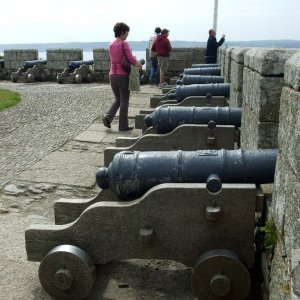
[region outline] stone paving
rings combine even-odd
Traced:
[[[59,85],[55,83],[20,84],[2,81],[0,87],[19,92],[22,96],[22,101],[16,106],[0,112],[0,242],[0,299],[53,299],[41,288],[38,277],[38,263],[27,261],[25,246],[25,230],[33,223],[53,224],[53,203],[60,198],[90,198],[96,196],[100,190],[95,183],[95,174],[98,168],[103,165],[103,148],[114,145],[117,136],[136,136],[141,134],[140,130],[121,133],[117,131],[117,117],[112,124],[112,130],[105,128],[101,122],[101,116],[110,104],[113,98],[110,88],[108,84]],[[97,284],[89,299],[193,299],[190,289],[190,269],[178,263],[152,260],[131,260],[109,264],[100,268],[102,272],[97,272]],[[134,123],[133,117],[141,110],[149,108],[149,97],[159,92],[158,87],[149,85],[141,87],[141,92],[131,95],[129,112],[130,124]],[[127,288],[120,288],[120,282],[130,282]],[[144,282],[147,277],[147,286]],[[178,298],[173,296],[178,293]]]

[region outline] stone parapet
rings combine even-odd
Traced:
[[[231,55],[235,48],[231,47],[227,47],[229,48],[226,48],[225,53],[224,71],[224,81],[228,83],[232,82],[231,81],[231,65],[232,59]]]
[[[38,58],[38,50],[32,49],[7,49],[9,50],[4,50],[4,70],[5,68],[7,74],[7,78],[5,79],[9,79],[10,75],[18,69],[23,67],[25,61],[30,60],[37,60]]]
[[[170,56],[168,72],[167,71],[166,77],[167,81],[169,81],[171,77],[175,77],[182,73],[185,67],[186,68],[190,68],[192,64],[201,64],[205,63],[205,48],[202,48],[199,47],[195,48],[173,48],[173,49]],[[147,48],[146,51],[146,71],[149,72],[151,68],[151,61],[149,57],[149,52]]]
[[[271,212],[268,218],[274,220],[277,232],[278,238],[274,251],[274,256],[271,263],[270,282],[270,299],[281,299],[286,300],[291,299],[295,300],[300,298],[294,295],[293,290],[292,278],[294,267],[291,263],[294,250],[300,249],[300,221],[299,223],[300,207],[299,203],[300,195],[300,153],[299,149],[300,141],[300,133],[299,129],[300,111],[299,72],[300,60],[300,50],[287,60],[284,70],[284,85],[281,96],[280,103],[278,137],[278,142],[279,154],[277,161],[271,208]],[[294,278],[299,287],[300,278]]]
[[[50,76],[52,80],[56,80],[56,78],[57,74],[61,72],[66,68],[68,68],[68,65],[70,61],[75,61],[82,60],[83,58],[83,51],[82,49],[72,48],[70,49],[59,48],[55,49],[47,49],[47,68]]]
[[[236,107],[240,107],[242,106],[243,96],[243,84],[244,62],[244,57],[245,53],[250,49],[248,48],[234,48],[231,52],[231,64],[230,81],[231,85],[230,90],[230,100],[229,102],[230,106]]]
[[[278,125],[281,93],[284,81],[283,76],[285,62],[297,51],[292,49],[254,48],[245,52],[244,61],[243,84],[243,109],[241,133],[241,147],[248,149],[269,148],[277,147],[278,143],[275,129]],[[268,127],[264,127],[261,133],[262,128],[259,123],[268,123]],[[266,137],[265,141],[257,139],[257,135]],[[255,139],[258,144],[252,144]],[[246,115],[245,111],[249,112]]]

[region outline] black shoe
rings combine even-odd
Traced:
[[[102,119],[103,125],[108,128],[111,128],[111,122],[104,116]]]
[[[129,127],[123,129],[119,129],[119,131],[127,131],[132,130],[135,128],[133,126],[129,126]]]

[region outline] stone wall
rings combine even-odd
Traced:
[[[10,77],[11,73],[17,71],[18,69],[23,67],[25,61],[30,60],[37,60],[38,58],[38,50],[32,49],[7,49],[9,50],[4,50],[4,66],[6,77],[6,79],[10,79]]]
[[[280,100],[283,83],[284,66],[286,62],[297,50],[290,49],[254,48],[246,52],[244,58],[243,85],[242,121],[241,134],[241,147],[247,149],[274,148],[278,148],[278,128]]]
[[[57,48],[59,49],[47,49],[47,69],[49,73],[49,75],[52,80],[56,80],[56,78],[57,74],[62,72],[65,68],[67,68],[70,61],[75,60],[73,61],[82,60],[83,58],[83,50],[74,48],[70,49],[63,49]]]
[[[199,48],[201,47],[197,48],[173,48],[173,51],[171,52],[170,59],[170,63],[168,71],[166,75],[166,80],[169,81],[171,77],[175,77],[182,73],[185,67],[186,68],[190,68],[192,64],[200,64],[205,63],[205,48]],[[151,62],[149,56],[149,51],[150,50],[146,49],[146,70],[149,72],[151,68]]]
[[[205,48],[174,48],[170,57],[170,64],[169,69],[166,75],[166,79],[170,81],[170,78],[181,74],[184,68],[188,68],[193,64],[199,64],[204,63]],[[47,49],[47,70],[50,80],[56,80],[57,74],[62,72],[68,65],[69,61],[74,60],[83,60],[83,49],[61,49]],[[30,49],[28,50],[4,50],[4,60],[5,64],[4,68],[1,72],[2,77],[8,70],[9,75],[14,71],[23,66],[25,60],[38,60],[38,51]],[[108,73],[109,75],[110,61],[108,51],[108,49],[98,48],[93,50],[94,67],[95,81],[105,82],[109,82]],[[150,73],[151,66],[151,62],[148,55],[149,51],[145,48],[146,54],[146,71]],[[7,75],[5,79],[10,79]]]
[[[237,107],[241,107],[242,105],[243,93],[243,85],[244,63],[244,57],[245,53],[250,49],[248,48],[234,48],[231,52],[231,59],[230,80],[231,85],[230,88],[230,100],[229,102],[230,106]]]
[[[293,299],[300,299],[300,272],[298,272],[300,259],[299,251],[300,247],[300,145],[300,51],[287,60],[284,70],[284,85],[281,96],[280,103],[278,144],[279,148],[279,156],[277,162],[275,177],[273,197],[271,207],[271,215],[268,217],[274,220],[279,238],[276,245],[272,262],[270,276],[271,280],[269,290],[270,294],[269,299],[278,299],[282,300]],[[295,289],[298,285],[298,297]],[[293,259],[297,263],[292,265]]]

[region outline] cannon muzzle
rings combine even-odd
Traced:
[[[223,183],[243,183],[264,184],[273,182],[277,155],[278,151],[276,149],[246,150],[241,149],[235,150],[223,150],[173,151],[155,151],[149,152],[129,151],[125,151],[117,153],[108,168],[100,168],[96,175],[96,181],[100,188],[105,189],[110,188],[122,200],[132,200],[140,197],[151,188],[159,184],[166,183],[206,183],[212,186],[211,191],[217,191]]]

